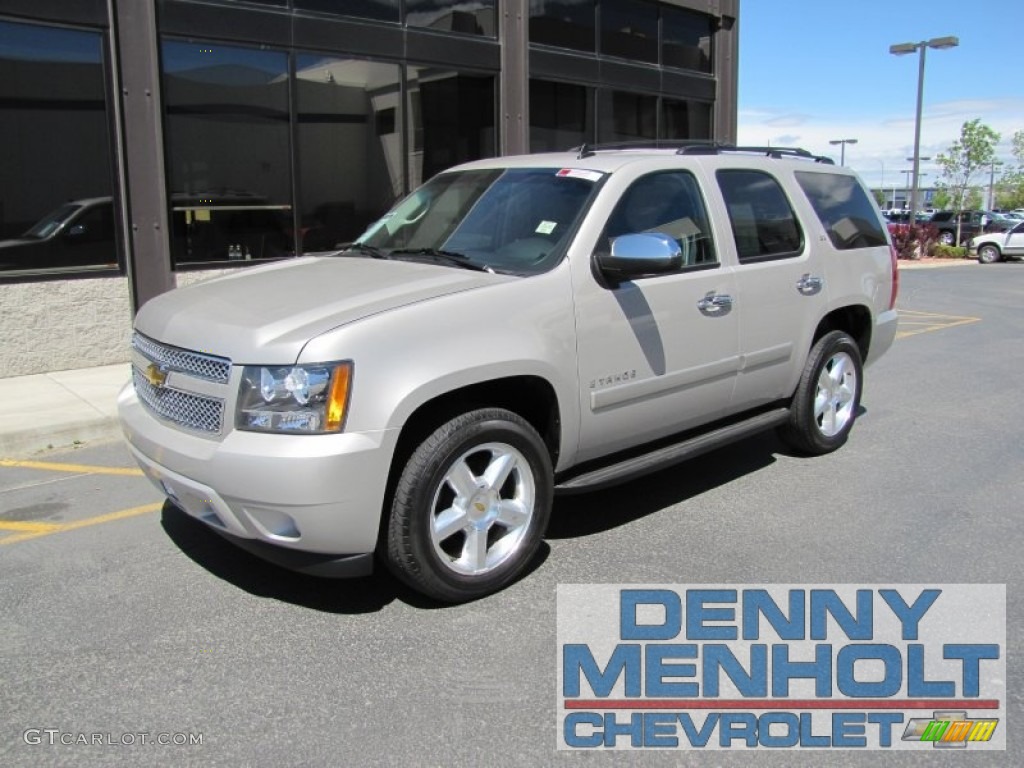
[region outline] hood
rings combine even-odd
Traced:
[[[234,364],[284,364],[296,361],[303,346],[311,339],[327,331],[384,312],[442,296],[515,279],[511,277],[430,264],[351,257],[304,257],[252,268],[168,292],[147,302],[137,315],[135,327],[140,332],[163,343],[230,358]]]

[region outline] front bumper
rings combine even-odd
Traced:
[[[292,569],[320,575],[355,575],[368,572],[377,541],[384,493],[397,430],[329,435],[281,435],[231,430],[220,440],[185,432],[156,418],[139,400],[130,382],[118,396],[119,419],[132,453],[147,477],[179,508],[255,554]]]

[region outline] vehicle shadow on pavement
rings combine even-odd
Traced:
[[[786,449],[773,432],[765,432],[735,444],[717,449],[709,453],[611,488],[580,494],[556,496],[552,517],[545,538],[552,540],[577,538],[603,532],[626,525],[668,507],[694,498],[745,475],[769,466],[776,461],[776,454],[787,454]]]
[[[291,571],[260,559],[227,541],[202,523],[192,518],[168,501],[162,507],[161,525],[168,536],[186,556],[213,575],[255,596],[273,599],[311,609],[336,614],[360,614],[377,612],[396,600],[416,608],[428,610],[451,607],[446,603],[432,600],[410,589],[391,574],[386,567],[377,563],[373,575],[348,579],[333,579],[310,576]],[[551,550],[545,543],[520,578],[525,578],[543,564]]]

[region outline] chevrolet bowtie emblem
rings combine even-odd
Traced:
[[[160,388],[165,385],[168,373],[164,367],[152,362],[147,367],[144,373],[147,380],[154,388]]]

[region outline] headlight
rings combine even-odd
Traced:
[[[353,371],[352,362],[334,364],[291,366],[248,366],[244,368],[240,387],[235,427],[244,430],[290,433],[327,433],[340,431],[344,425]]]

